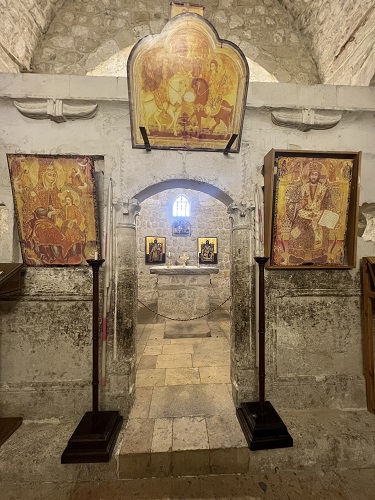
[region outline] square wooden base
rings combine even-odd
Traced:
[[[119,415],[119,411],[100,411],[95,413],[91,412],[86,412],[68,442],[68,444],[61,457],[61,463],[85,463],[108,462],[110,459],[119,433],[123,422],[123,417]]]
[[[256,450],[278,448],[289,447],[293,447],[293,440],[288,432],[287,428],[269,401],[265,401],[264,406],[264,410],[263,417],[260,413],[260,402],[249,402],[241,403],[239,408],[236,410],[236,414],[248,444],[250,450]]]
[[[8,417],[6,418],[0,418],[0,446],[19,428],[22,423],[23,418],[19,417]]]

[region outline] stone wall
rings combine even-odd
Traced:
[[[137,221],[138,257],[138,271],[139,299],[145,302],[150,301],[155,301],[157,297],[156,288],[156,276],[149,273],[149,265],[145,265],[145,236],[152,236],[166,237],[166,250],[171,252],[171,265],[182,265],[182,261],[178,258],[184,253],[190,257],[186,265],[197,265],[197,237],[218,237],[218,260],[219,274],[211,276],[212,287],[210,293],[210,298],[223,301],[230,295],[229,279],[230,275],[230,255],[229,251],[230,229],[230,223],[227,208],[224,204],[206,194],[191,190],[168,190],[153,196],[144,201]],[[181,194],[185,195],[191,203],[191,215],[188,220],[191,225],[191,236],[172,236],[172,225],[179,217],[172,217],[172,208],[174,200]]]
[[[375,110],[375,89],[362,87],[304,86],[292,84],[250,83],[240,153],[225,155],[219,152],[132,149],[126,79],[59,75],[0,74],[0,127],[2,131],[0,147],[0,254],[6,263],[20,259],[16,235],[16,219],[6,157],[6,153],[75,154],[103,156],[104,160],[96,164],[98,207],[101,223],[104,218],[108,182],[112,177],[118,219],[129,213],[128,201],[143,193],[161,194],[147,207],[147,196],[140,200],[141,213],[160,205],[166,209],[170,199],[161,187],[173,183],[175,193],[186,192],[186,183],[206,186],[233,201],[233,212],[237,208],[236,226],[231,239],[237,244],[231,256],[231,274],[237,269],[236,301],[241,312],[231,321],[242,334],[238,339],[231,338],[231,363],[232,385],[238,401],[254,400],[257,395],[257,378],[254,322],[247,319],[255,316],[253,277],[251,208],[254,184],[264,182],[261,172],[265,155],[272,149],[331,151],[362,151],[360,204],[374,203],[374,178],[375,144],[373,138],[373,117]],[[351,270],[272,270],[266,272],[267,397],[279,408],[365,408],[365,386],[362,361],[360,258],[375,254],[375,242],[357,237],[357,266]],[[0,300],[0,335],[1,357],[0,389],[1,415],[21,415],[27,418],[80,417],[90,398],[90,305],[91,278],[86,269],[63,268],[41,269],[26,269],[21,295]],[[101,395],[105,400],[105,408],[120,409],[126,417],[134,392],[134,322],[130,314],[137,306],[134,290],[137,280],[135,260],[136,230],[125,217],[119,240],[122,244],[118,257],[121,264],[118,311],[121,315],[117,332],[118,337],[117,359],[113,361],[113,308],[111,309],[108,348],[108,385]],[[45,103],[51,97],[71,101],[97,101],[99,110],[95,117],[85,120],[73,120],[57,123],[47,118],[38,120],[22,116],[12,102],[30,99]],[[304,132],[290,127],[278,127],[271,119],[271,111],[282,108],[292,112],[311,107],[321,109],[328,115],[342,111],[344,116],[333,129]],[[151,227],[138,227],[143,231],[137,252],[142,252],[145,232],[155,232]],[[213,207],[200,192],[198,206]],[[170,231],[170,221],[157,229]],[[103,243],[103,224],[99,224]],[[247,292],[251,300],[242,300]]]
[[[65,0],[2,0],[0,3],[1,20],[2,28],[0,34],[0,72],[16,72],[30,70],[30,63],[35,49],[41,37],[47,30],[51,21],[58,10],[63,4]]]
[[[48,31],[36,50],[33,60],[33,70],[38,73],[51,73],[84,75],[120,50],[132,45],[146,35],[160,33],[169,18],[169,0],[144,0],[140,3],[127,0],[66,0],[63,8],[58,13],[52,22]],[[205,18],[213,24],[220,37],[236,43],[248,58],[252,59],[282,82],[317,83],[319,80],[315,63],[305,42],[298,32],[292,28],[289,16],[275,0],[202,0],[201,4],[205,6]]]
[[[301,0],[202,0],[201,4],[205,6],[205,18],[213,24],[220,36],[237,44],[247,57],[275,76],[281,82],[314,83],[319,82],[350,85],[369,85],[375,73],[375,32],[373,28],[375,20],[375,8],[372,1],[366,0],[357,1],[323,0],[308,2]],[[1,0],[1,12],[2,30],[0,34],[0,72],[34,71],[38,73],[85,74],[119,51],[132,45],[145,35],[159,33],[169,19],[169,2],[165,0],[145,0],[139,4],[126,0],[42,0]]]
[[[303,0],[279,0],[296,19],[295,26],[309,40],[317,62],[322,82],[340,85],[368,85],[375,73],[375,6],[373,1],[369,0],[351,1],[353,0],[317,0],[313,2],[307,2]]]

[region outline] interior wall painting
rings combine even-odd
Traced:
[[[214,27],[200,15],[193,13],[184,13],[173,17],[159,35],[150,35],[143,38],[136,44],[129,55],[127,72],[130,104],[130,113],[133,148],[145,148],[145,141],[140,128],[145,129],[151,149],[172,149],[218,151],[224,151],[233,134],[238,134],[231,147],[231,152],[239,152],[248,86],[249,72],[247,61],[241,50],[232,42],[220,39]]]
[[[175,236],[191,236],[191,224],[187,221],[183,219],[180,219],[173,222],[172,229],[172,235]]]
[[[275,266],[300,266],[339,267],[344,266],[348,225],[348,215],[353,173],[353,159],[297,157],[290,157],[280,156],[277,160],[277,164],[271,256],[271,264]]]
[[[100,252],[93,158],[81,156],[56,156],[9,154],[7,156],[19,233],[22,256],[25,265],[32,266],[87,265],[85,260],[99,256]]]
[[[216,237],[199,237],[198,240],[198,255],[200,264],[217,264],[218,260],[218,243]]]
[[[166,263],[166,237],[147,236],[145,239],[145,263],[154,265]]]

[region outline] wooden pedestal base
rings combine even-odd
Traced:
[[[61,463],[85,463],[108,462],[110,459],[119,433],[123,422],[123,417],[119,415],[119,411],[99,411],[95,413],[91,412],[86,412],[69,440],[68,444],[61,457]]]
[[[22,423],[23,418],[19,417],[9,417],[7,418],[0,418],[0,446],[19,428]]]
[[[241,403],[239,408],[236,411],[239,422],[248,444],[250,450],[256,450],[289,447],[293,447],[293,439],[288,432],[287,428],[272,405],[269,401],[265,401],[263,415],[260,414],[260,402],[249,402]]]

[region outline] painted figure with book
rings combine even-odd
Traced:
[[[276,215],[274,224],[272,257],[274,265],[343,265],[349,201],[353,161],[331,158],[311,158],[281,157],[278,159],[276,196],[275,205]]]

